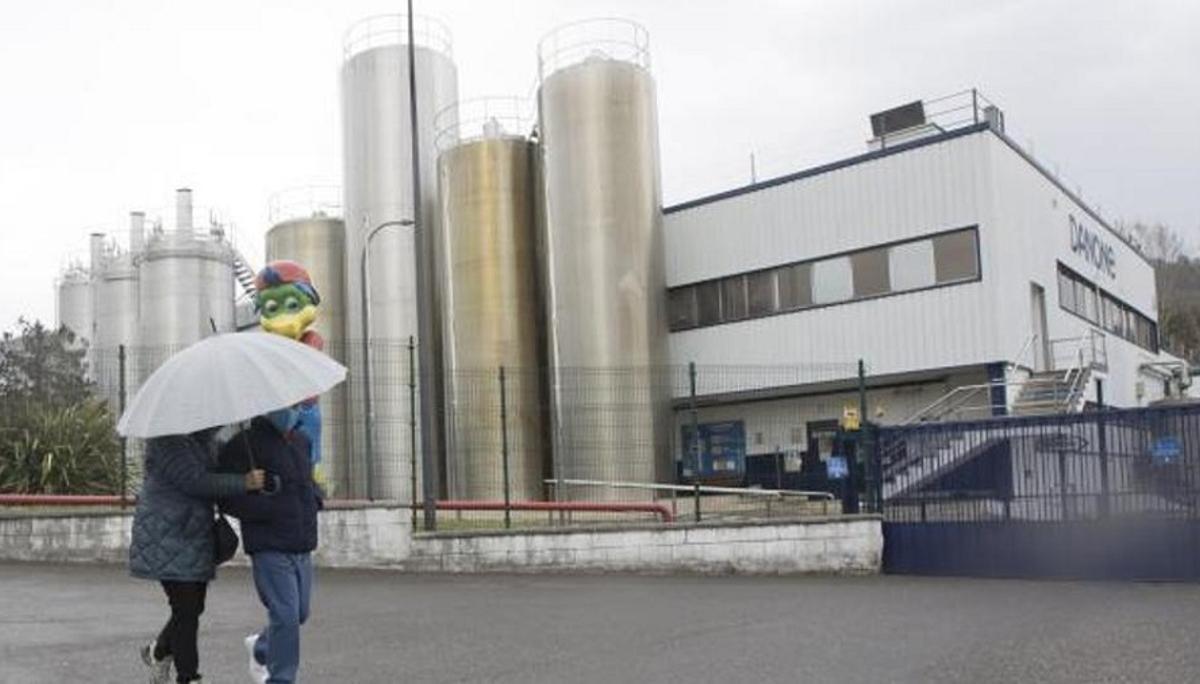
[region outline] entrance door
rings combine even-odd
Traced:
[[[1044,288],[1036,283],[1031,283],[1031,312],[1033,343],[1034,371],[1043,371],[1051,369],[1050,352],[1050,344],[1047,333],[1047,318]],[[1018,363],[1022,360],[1018,359]]]

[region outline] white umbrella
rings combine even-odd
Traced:
[[[219,334],[205,339],[172,356],[147,379],[128,406],[116,427],[122,435],[147,438],[171,434],[181,434],[241,421],[291,405],[326,391],[346,379],[346,368],[319,351],[279,335],[258,332]]]

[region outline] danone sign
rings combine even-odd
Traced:
[[[1073,215],[1069,215],[1069,223],[1071,247],[1072,251],[1084,259],[1097,270],[1115,279],[1115,249],[1110,243],[1102,238],[1099,232],[1080,221]]]

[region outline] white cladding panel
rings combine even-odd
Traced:
[[[889,242],[977,223],[989,189],[988,168],[981,160],[987,149],[980,135],[972,135],[865,162],[726,199],[667,214],[664,220],[669,287]]]

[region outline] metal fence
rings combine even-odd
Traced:
[[[879,429],[876,454],[883,476],[881,491],[885,541],[884,568],[886,572],[908,574],[1109,579],[1200,579],[1200,405],[1179,405],[1127,410],[1104,409],[1074,414],[921,425]]]
[[[414,525],[418,525],[427,475],[436,501],[438,529],[516,528],[547,525],[639,523],[837,514],[868,499],[861,456],[843,475],[830,472],[829,461],[836,460],[838,420],[847,407],[858,407],[871,392],[859,391],[867,370],[854,362],[773,366],[695,364],[632,368],[515,368],[460,369],[441,376],[445,400],[434,423],[444,432],[445,451],[434,459],[436,471],[424,473],[420,429],[420,372],[415,344],[407,342],[333,343],[325,351],[351,369],[346,383],[321,398],[323,420],[321,480],[332,501],[377,501],[412,507]],[[91,350],[88,360],[97,391],[118,417],[151,372],[177,349],[136,347]],[[124,494],[135,498],[140,486],[144,443],[132,438],[123,444]],[[823,386],[820,397],[804,396],[796,388]],[[369,395],[364,370],[367,356],[371,363]]]

